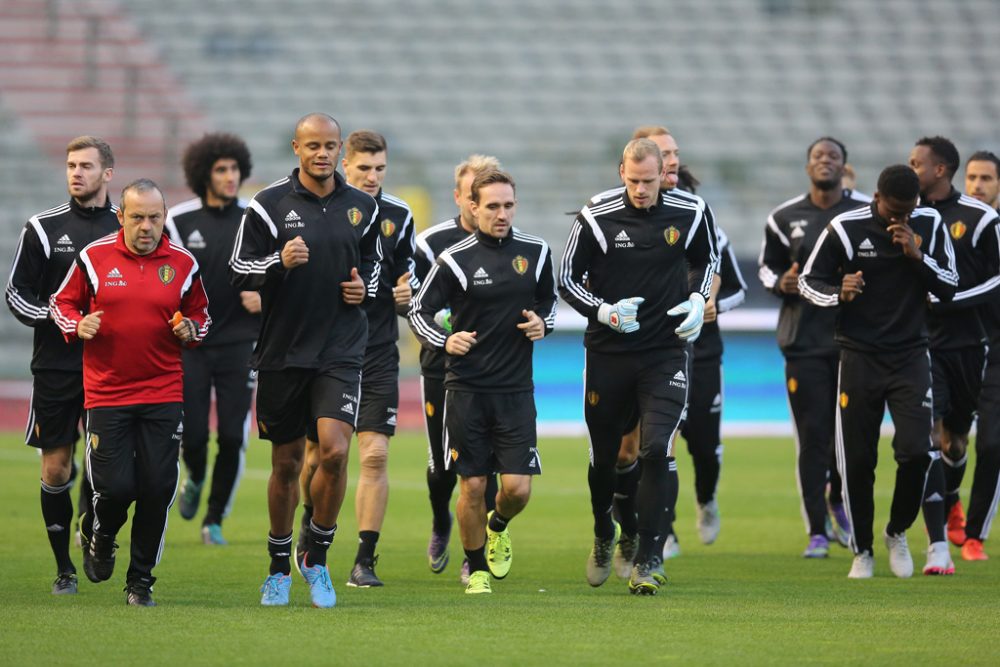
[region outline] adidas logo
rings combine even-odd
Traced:
[[[685,375],[682,371],[678,371],[673,377],[674,380],[682,381],[686,381],[686,379]]]
[[[686,389],[686,377],[683,371],[678,370],[673,377],[669,383],[670,386],[679,388]]]
[[[115,267],[105,276],[109,279],[118,279],[123,277],[121,273],[117,267]]]
[[[65,530],[64,526],[57,524],[46,525],[47,532],[53,533],[60,532]]]
[[[297,221],[301,220],[301,218],[293,209],[285,216],[284,221],[286,222]]]
[[[630,237],[627,234],[625,230],[621,230],[617,236],[615,237],[615,241],[630,241]]]
[[[943,498],[937,491],[925,500],[925,502],[942,502]]]
[[[397,416],[394,414],[387,419],[386,424],[391,426],[395,426],[397,423]]]
[[[803,238],[805,235],[803,228],[799,227],[795,227],[790,234],[790,238],[793,239]]]
[[[475,273],[473,277],[479,279],[484,279],[489,277],[488,273],[480,266]]]
[[[194,230],[187,238],[186,244],[188,248],[201,249],[206,248],[206,243],[199,230]]]
[[[353,415],[354,413],[354,407],[352,403],[348,402],[343,405],[341,409],[345,413]]]
[[[65,234],[57,240],[57,245],[72,245],[72,241],[68,235],[69,234]]]
[[[623,229],[615,236],[614,240],[614,244],[615,248],[631,248],[635,247],[633,243],[625,230]]]
[[[875,248],[869,238],[866,237],[859,246],[859,250],[871,250]]]

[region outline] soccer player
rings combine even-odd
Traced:
[[[114,172],[114,157],[110,146],[100,138],[81,135],[68,143],[66,153],[66,176],[70,198],[68,202],[32,216],[21,232],[5,294],[7,305],[20,322],[34,328],[31,368],[33,379],[26,443],[41,450],[41,511],[51,548],[56,561],[57,576],[52,588],[52,594],[75,594],[78,586],[76,570],[69,553],[73,509],[70,495],[74,475],[73,451],[79,436],[79,425],[83,410],[82,342],[67,346],[49,313],[48,299],[57,289],[76,259],[79,249],[93,241],[116,231],[119,226],[115,208],[108,197],[108,185]],[[90,505],[92,493],[85,474],[81,481],[79,511],[82,516]]]
[[[491,594],[490,574],[499,579],[507,577],[513,561],[508,523],[525,509],[530,497],[532,476],[542,472],[537,448],[536,417],[532,377],[533,344],[553,330],[556,298],[551,255],[546,241],[513,228],[516,205],[515,183],[510,175],[501,171],[487,171],[477,174],[471,186],[471,212],[478,226],[475,233],[441,253],[412,304],[409,319],[411,328],[423,344],[443,349],[447,354],[445,388],[445,460],[461,478],[457,513],[462,542],[471,569],[466,594]],[[495,510],[487,512],[484,497],[487,478],[497,471],[502,479]],[[435,314],[450,305],[452,334],[435,322]]]
[[[197,513],[206,476],[211,392],[215,388],[218,450],[212,473],[212,482],[201,530],[203,543],[210,545],[226,545],[222,532],[222,520],[229,514],[244,465],[250,422],[250,410],[254,381],[250,376],[248,364],[260,323],[260,295],[254,291],[238,291],[229,282],[228,261],[246,204],[238,199],[239,186],[249,177],[252,165],[250,153],[244,141],[232,133],[207,134],[186,148],[182,162],[188,186],[198,197],[169,208],[166,229],[175,244],[184,246],[198,261],[213,316],[213,327],[199,347],[184,350],[184,435],[181,454],[189,475],[181,488],[179,510],[184,519],[192,519]]]
[[[162,556],[168,513],[177,489],[179,449],[183,431],[182,344],[195,344],[203,339],[210,325],[207,299],[194,257],[163,234],[166,208],[161,190],[149,179],[138,179],[125,186],[117,214],[122,230],[86,245],[50,302],[53,319],[68,342],[82,340],[88,465],[94,493],[93,517],[89,513],[81,524],[84,573],[95,583],[110,579],[116,562],[116,534],[125,523],[130,504],[135,503],[131,533],[131,559],[126,575],[126,604],[134,606],[156,606],[152,598],[153,569]]]
[[[801,511],[810,541],[802,555],[806,558],[826,558],[829,553],[829,541],[832,536],[846,547],[851,528],[841,498],[841,482],[834,459],[833,446],[838,361],[839,351],[833,335],[837,314],[837,308],[819,308],[800,296],[798,284],[799,273],[821,234],[833,218],[845,212],[865,206],[871,198],[842,186],[848,151],[840,141],[831,137],[821,137],[808,146],[805,170],[810,182],[809,191],[779,205],[768,215],[760,257],[758,277],[765,288],[781,299],[777,336],[778,344],[785,359],[786,388],[793,424],[797,452],[796,474]],[[834,530],[828,536],[828,524]]]
[[[587,581],[594,586],[604,584],[612,569],[612,556],[622,530],[612,517],[618,454],[630,411],[638,404],[641,433],[640,455],[642,469],[637,495],[638,541],[628,588],[637,594],[655,594],[663,581],[661,521],[671,505],[671,487],[676,498],[676,469],[671,445],[688,400],[688,340],[698,336],[716,267],[715,231],[702,200],[695,195],[678,196],[660,190],[665,176],[661,149],[649,139],[635,139],[626,144],[619,170],[625,189],[611,190],[584,206],[572,225],[559,273],[560,294],[589,321],[586,332],[585,413],[591,444],[588,479],[594,522],[594,545],[587,562]]]
[[[427,552],[429,567],[436,574],[443,572],[449,561],[449,544],[453,519],[450,509],[452,493],[457,482],[455,470],[447,465],[444,456],[443,433],[445,362],[447,355],[443,350],[432,345],[422,345],[420,350],[421,384],[425,424],[428,441],[428,464],[426,476],[433,519],[432,530]],[[501,171],[502,167],[496,157],[472,154],[455,168],[455,187],[453,195],[460,214],[424,230],[416,237],[415,276],[421,284],[425,280],[439,255],[447,248],[466,238],[478,228],[472,212],[472,182],[478,174],[488,171]],[[498,487],[495,474],[489,474],[486,481],[485,500],[487,511],[494,511]],[[444,328],[450,333],[450,311],[445,307],[437,317]],[[469,571],[468,560],[464,558],[460,578],[464,586],[468,584]]]
[[[723,448],[720,429],[723,406],[723,386],[722,363],[723,345],[717,316],[738,306],[745,300],[746,287],[729,239],[721,227],[716,226],[719,261],[718,272],[713,280],[712,297],[706,302],[704,323],[701,333],[692,346],[691,389],[686,419],[679,432],[685,440],[694,465],[695,492],[698,512],[696,525],[701,543],[712,544],[717,539],[721,525],[716,494],[722,464]],[[679,543],[673,528],[673,512],[669,512],[664,530],[664,560],[679,555]],[[678,190],[694,194],[699,183],[684,164],[679,166],[678,173]],[[624,558],[619,558],[620,548],[615,551],[617,573],[624,578]]]
[[[358,410],[361,368],[368,336],[367,319],[361,305],[365,298],[374,298],[379,279],[378,205],[371,196],[349,185],[335,169],[342,145],[340,124],[326,113],[310,113],[297,121],[292,147],[300,164],[291,174],[257,193],[248,205],[236,239],[230,263],[231,279],[239,289],[261,291],[262,325],[250,366],[258,370],[257,417],[260,436],[272,442],[272,470],[268,485],[270,570],[261,589],[263,606],[287,605],[289,600],[293,523],[307,434],[319,444],[319,464],[310,486],[313,511],[304,552],[296,550],[296,566],[309,585],[313,606],[324,608],[335,606],[336,596],[326,563],[346,489],[348,453]]]
[[[996,513],[1000,484],[1000,304],[993,289],[985,293],[986,300],[980,311],[988,338],[988,351],[978,403],[978,418],[976,444],[976,462],[967,516],[964,528],[965,540],[961,550],[963,560],[988,560],[983,546]],[[966,194],[993,208],[997,209],[1000,190],[1000,158],[988,151],[979,151],[970,156],[966,166],[965,183]],[[1000,233],[994,225],[993,233]],[[993,274],[999,273],[994,267]],[[997,243],[994,238],[989,243]]]
[[[930,498],[923,508],[932,550],[940,551],[936,568],[951,574],[954,569],[947,555],[944,526],[946,520],[948,538],[959,547],[965,542],[965,514],[959,498],[959,491],[966,467],[969,432],[975,416],[984,370],[986,336],[977,305],[981,295],[996,291],[1000,283],[1000,247],[997,236],[997,211],[987,204],[961,193],[952,186],[952,180],[960,165],[959,153],[953,143],[942,136],[921,138],[911,150],[909,162],[920,180],[921,204],[936,210],[951,238],[959,274],[958,290],[950,303],[937,305],[932,297],[928,322],[933,383],[935,446],[942,452],[945,498]]]
[[[880,427],[886,403],[895,426],[893,449],[897,465],[894,495],[884,537],[892,572],[903,579],[912,575],[913,567],[905,532],[918,515],[922,501],[943,489],[933,468],[940,465],[940,457],[931,444],[932,396],[926,320],[928,291],[947,302],[954,295],[958,279],[951,244],[939,214],[930,208],[917,208],[920,184],[916,174],[907,165],[894,165],[882,170],[872,205],[837,215],[820,235],[798,279],[800,294],[818,307],[839,307],[835,336],[840,348],[836,429],[837,464],[846,489],[845,504],[853,530],[851,542],[855,557],[848,577],[860,579],[873,577],[873,491]]]
[[[346,183],[373,196],[379,205],[378,225],[382,250],[381,275],[376,298],[364,303],[369,332],[362,372],[361,399],[356,427],[360,454],[360,471],[356,493],[355,508],[359,532],[359,546],[347,586],[364,588],[384,586],[374,569],[377,558],[375,552],[387,506],[389,483],[387,470],[389,439],[395,433],[399,396],[399,363],[397,314],[406,315],[412,294],[414,234],[412,213],[406,202],[382,190],[387,167],[387,143],[382,135],[368,130],[351,132],[345,142],[345,156],[342,162]],[[307,456],[300,480],[304,499],[309,500],[308,486],[315,471],[318,445],[307,438]],[[312,514],[312,504],[306,501],[302,519],[303,528],[307,527]],[[307,531],[300,530],[300,543]]]

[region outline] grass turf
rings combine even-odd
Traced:
[[[493,584],[493,596],[465,596],[457,578],[462,555],[457,530],[453,531],[450,566],[439,576],[428,571],[425,552],[431,521],[424,480],[426,451],[421,434],[405,433],[391,442],[391,501],[379,548],[383,589],[362,590],[345,587],[356,544],[351,484],[329,561],[339,603],[330,611],[310,608],[307,585],[295,574],[289,608],[261,608],[258,587],[267,573],[265,488],[269,467],[269,445],[253,441],[233,514],[224,524],[228,547],[202,546],[198,520],[187,522],[172,511],[163,560],[157,570],[156,609],[127,609],[121,589],[128,556],[128,523],[120,536],[119,566],[111,581],[94,586],[81,575],[79,595],[58,598],[48,594],[55,570],[38,511],[38,457],[13,434],[0,438],[0,508],[4,538],[0,543],[0,664],[394,664],[651,664],[677,662],[708,664],[765,664],[930,663],[998,664],[1000,550],[987,562],[965,563],[953,548],[958,574],[953,577],[921,577],[925,539],[920,521],[909,533],[917,572],[912,580],[897,580],[889,571],[884,547],[876,543],[876,578],[849,582],[850,555],[835,545],[826,561],[800,558],[806,542],[798,507],[790,439],[728,439],[720,496],[723,521],[720,540],[709,548],[699,543],[695,532],[690,458],[683,451],[679,457],[682,487],[677,528],[683,556],[666,564],[670,582],[656,597],[632,597],[616,578],[592,590],[583,578],[591,527],[586,479],[587,449],[582,439],[544,439],[540,444],[545,474],[536,480],[533,502],[511,527],[515,561],[511,576]],[[886,443],[876,493],[876,535],[887,517],[893,475]]]

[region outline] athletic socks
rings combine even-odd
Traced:
[[[606,540],[614,538],[614,522],[612,516],[612,510],[615,482],[615,466],[597,466],[591,465],[588,470],[588,483],[591,495],[592,511],[594,518],[594,533],[596,537]]]
[[[318,525],[314,520],[310,520],[309,528],[308,565],[326,565],[326,558],[328,549],[334,538],[337,526],[327,527]]]
[[[954,461],[942,454],[941,458],[943,465],[945,496],[946,505],[945,510],[946,516],[959,499],[960,488],[966,471],[968,455],[965,453],[959,461]]]
[[[927,469],[926,482],[921,500],[928,537],[930,544],[945,541],[946,525],[946,514],[944,493],[945,481],[944,466],[940,457],[935,456]]]
[[[373,560],[375,555],[375,551],[380,534],[378,531],[359,531],[359,545],[355,561],[355,565],[362,562],[369,562]]]
[[[429,466],[426,473],[429,496],[433,517],[433,529],[436,534],[447,534],[450,530],[452,521],[450,507],[453,491],[457,481],[457,476],[454,471],[436,469],[433,472]]]
[[[614,496],[614,505],[624,535],[635,536],[638,530],[638,526],[636,514],[636,495],[641,474],[640,460],[637,459],[630,464],[616,467],[616,484]]]
[[[464,551],[469,564],[469,573],[477,571],[488,571],[488,568],[485,553],[485,544],[481,547],[473,550],[465,549]]]
[[[489,529],[496,533],[502,532],[506,529],[510,519],[503,516],[498,511],[494,510],[488,522]]]
[[[486,484],[485,496],[484,498],[487,512],[494,511],[496,508],[496,498],[499,488],[498,475],[494,474],[487,475]]]
[[[60,486],[51,486],[41,481],[41,510],[51,548],[56,561],[59,573],[77,572],[69,556],[70,537],[73,518],[73,511],[70,493],[73,484],[72,480]]]
[[[275,536],[269,532],[268,537],[268,550],[271,560],[269,573],[272,574],[280,573],[286,575],[290,575],[291,571],[290,556],[291,558],[292,533],[285,536]]]

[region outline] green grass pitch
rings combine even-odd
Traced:
[[[875,579],[849,582],[850,554],[837,546],[824,562],[800,558],[806,541],[798,508],[791,439],[727,439],[720,498],[723,521],[719,542],[707,548],[699,543],[694,529],[691,463],[681,444],[679,522],[682,557],[666,563],[670,582],[656,597],[632,597],[615,577],[596,590],[587,586],[583,572],[592,534],[586,480],[587,451],[584,439],[543,439],[540,445],[544,468],[527,511],[511,524],[515,561],[510,577],[495,583],[493,596],[465,596],[457,578],[462,549],[454,530],[449,568],[441,575],[430,574],[424,555],[431,521],[424,480],[426,450],[421,434],[405,433],[392,440],[390,460],[391,494],[377,571],[387,584],[384,589],[360,590],[345,587],[356,544],[352,482],[329,561],[339,601],[331,611],[310,608],[306,584],[294,574],[290,608],[261,608],[257,589],[267,572],[265,486],[269,468],[269,445],[253,441],[233,515],[225,523],[229,547],[201,546],[198,525],[171,514],[164,559],[155,572],[157,609],[127,609],[121,589],[128,556],[127,526],[120,537],[119,567],[111,581],[94,586],[82,574],[78,596],[55,599],[49,592],[55,569],[40,520],[37,455],[14,434],[0,438],[0,665],[393,664],[417,665],[630,664],[1000,664],[1000,546],[992,548],[993,560],[977,563],[962,562],[954,548],[958,575],[939,579],[919,575],[926,539],[920,522],[908,533],[918,572],[912,580],[898,580],[890,574],[884,549],[877,542]],[[889,446],[884,442],[877,491],[876,535],[887,516],[893,473]]]

